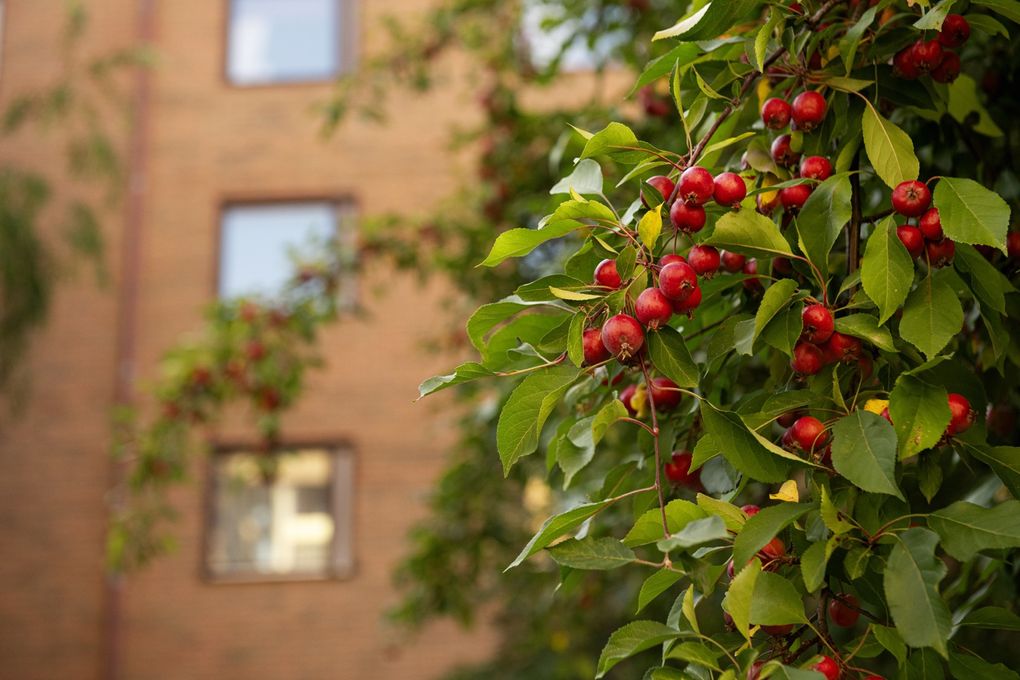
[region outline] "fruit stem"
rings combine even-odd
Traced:
[[[670,534],[668,526],[662,483],[661,484],[662,465],[660,447],[660,438],[652,385],[646,362],[642,357],[640,364],[646,385],[652,422],[655,465],[655,486],[657,493],[663,528],[665,538],[669,538]]]

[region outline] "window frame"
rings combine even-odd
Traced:
[[[362,213],[360,202],[354,194],[341,192],[286,192],[275,194],[262,192],[249,194],[231,194],[220,197],[214,208],[212,236],[213,240],[210,291],[213,300],[225,301],[229,299],[222,296],[220,290],[223,273],[224,238],[223,219],[227,210],[237,207],[272,207],[290,204],[315,203],[329,203],[334,205],[338,219],[343,217],[346,210],[347,220],[337,219],[337,237],[341,248],[349,250],[356,258],[358,250],[358,236],[357,221]],[[340,309],[353,309],[358,305],[359,295],[357,267],[341,272],[337,304]]]
[[[326,77],[303,76],[246,83],[233,81],[230,74],[230,59],[231,37],[236,0],[223,0],[223,19],[220,76],[223,82],[228,88],[240,90],[317,86],[333,83],[338,78],[353,72],[357,69],[360,53],[359,37],[361,32],[359,0],[328,0],[337,6],[337,45],[335,46],[337,62],[335,71]]]
[[[359,470],[357,447],[349,440],[340,438],[327,440],[289,440],[276,446],[273,451],[262,455],[281,455],[293,450],[306,449],[320,449],[333,456],[330,505],[334,524],[334,531],[330,546],[330,559],[326,570],[316,573],[265,574],[247,571],[224,574],[215,572],[210,566],[208,557],[213,545],[216,517],[217,480],[216,467],[218,459],[226,455],[241,453],[260,455],[260,445],[250,440],[244,440],[212,443],[205,461],[205,478],[202,503],[201,534],[198,569],[200,580],[208,585],[232,585],[282,583],[308,583],[349,580],[357,576],[356,539],[356,493]]]

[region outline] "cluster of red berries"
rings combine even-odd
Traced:
[[[968,40],[971,31],[969,23],[961,14],[949,14],[945,19],[937,38],[928,41],[920,40],[898,52],[894,57],[893,64],[895,73],[904,79],[913,80],[929,74],[937,83],[951,83],[959,76],[961,69],[961,61],[959,55],[950,49],[962,46]]]
[[[901,182],[892,192],[892,206],[897,213],[908,218],[908,222],[897,227],[897,235],[912,258],[917,259],[924,253],[930,266],[938,268],[951,263],[955,255],[955,243],[944,235],[938,209],[930,207],[932,196],[926,184],[917,180]],[[916,218],[917,222],[916,226],[909,223],[909,218]]]
[[[736,173],[725,172],[715,177],[707,170],[699,166],[691,166],[683,171],[675,184],[669,177],[660,175],[648,179],[646,183],[658,192],[669,209],[670,222],[677,231],[685,233],[693,233],[701,230],[706,222],[705,204],[712,200],[726,208],[738,209],[742,200],[746,197],[747,189],[744,179]],[[643,191],[640,196],[646,207],[653,207]]]
[[[834,319],[830,310],[824,304],[807,304],[802,313],[803,330],[800,338],[794,347],[790,366],[794,372],[802,376],[816,375],[826,365],[837,362],[850,363],[865,359],[861,341],[854,337],[840,333],[834,329]]]
[[[793,101],[792,105],[783,99],[775,97],[764,101],[761,110],[761,117],[766,127],[773,130],[783,130],[789,125],[791,129],[809,132],[817,128],[825,118],[827,106],[824,96],[814,91],[806,91],[799,94]],[[832,175],[833,170],[830,160],[821,156],[811,156],[801,159],[801,153],[793,149],[791,134],[782,134],[773,141],[770,150],[771,157],[778,166],[785,168],[793,168],[799,164],[799,177],[823,181]],[[803,206],[813,189],[813,184],[806,183],[784,188],[771,196],[765,193],[756,197],[757,209],[763,214],[770,215],[780,203],[787,212],[795,213]]]

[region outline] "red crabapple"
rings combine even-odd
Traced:
[[[928,210],[931,203],[931,193],[926,184],[917,180],[911,180],[900,183],[892,192],[892,204],[895,211],[900,214],[909,217],[918,217]]]
[[[617,270],[616,261],[611,259],[603,259],[597,266],[594,272],[594,279],[597,284],[612,289],[617,289],[622,285],[622,280]]]
[[[611,354],[621,360],[626,360],[636,355],[641,349],[644,343],[644,334],[640,323],[634,317],[621,313],[608,319],[603,326],[601,332],[602,341]]]

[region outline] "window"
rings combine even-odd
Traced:
[[[353,61],[353,41],[345,39],[353,34],[352,0],[228,0],[230,10],[227,61],[227,78],[236,85],[255,85],[288,82],[328,81],[349,68]]]
[[[352,527],[353,456],[347,449],[298,448],[271,455],[241,451],[221,452],[213,457],[211,487],[211,512],[206,561],[207,574],[218,580],[317,578],[344,576],[352,571]]]
[[[576,17],[568,15],[560,3],[554,3],[547,0],[525,0],[520,24],[521,34],[532,63],[538,69],[546,69],[558,58],[560,70],[567,72],[591,70],[610,60],[613,52],[628,40],[628,31],[612,28],[628,20],[623,7],[604,6],[599,10],[591,9]],[[596,33],[601,33],[593,41],[589,37]],[[607,15],[600,18],[599,11]]]
[[[235,204],[225,207],[221,217],[221,236],[218,291],[221,298],[233,298],[247,296],[275,296],[295,274],[295,261],[303,257],[321,260],[324,247],[341,248],[353,237],[352,223],[354,212],[353,204],[330,201],[299,201],[295,202]],[[352,288],[350,284],[341,286],[341,290],[346,297]]]

